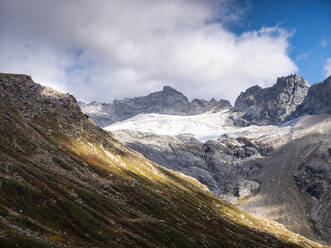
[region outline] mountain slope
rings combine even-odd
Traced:
[[[228,128],[228,132],[214,141],[201,142],[189,135],[170,136],[126,130],[114,131],[116,137],[131,148],[143,154],[149,159],[169,168],[193,177],[197,179],[220,197],[236,204],[256,216],[275,220],[285,225],[292,230],[312,239],[330,241],[330,229],[331,223],[328,214],[331,210],[330,192],[331,188],[330,173],[331,153],[329,152],[331,145],[331,116],[325,115],[317,115],[315,116],[307,116],[280,127],[274,126],[252,126],[241,128]]]
[[[162,91],[155,92],[143,97],[127,98],[120,100],[115,100],[112,104],[93,102],[87,104],[79,101],[79,104],[82,109],[82,111],[89,115],[99,126],[104,127],[116,122],[124,120],[139,114],[146,113],[173,114],[171,115],[188,115],[199,114],[215,109],[231,108],[231,104],[227,101],[223,100],[217,101],[214,99],[208,101],[200,99],[194,99],[193,101],[189,102],[186,96],[169,86],[164,86]]]
[[[75,99],[70,95],[60,93],[34,83],[29,76],[22,75],[0,74],[0,158],[0,247],[7,247],[321,247],[321,246],[291,232],[276,223],[253,218],[232,205],[220,200],[207,191],[205,187],[192,178],[165,169],[153,163],[117,142],[112,136],[95,125],[82,113]]]

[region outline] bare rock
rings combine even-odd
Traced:
[[[247,120],[251,124],[261,125],[274,124],[280,124],[286,120],[296,108],[297,106],[301,104],[308,91],[310,86],[303,77],[294,74],[286,77],[282,77],[278,78],[276,84],[269,88],[262,88],[256,85],[248,89],[239,95],[235,102],[234,111],[243,113],[243,119]]]

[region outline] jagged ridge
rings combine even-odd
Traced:
[[[215,109],[215,111],[226,108],[231,108],[231,104],[227,101],[222,99],[218,101],[214,99],[208,101],[200,99],[194,99],[193,101],[189,102],[187,97],[170,86],[164,86],[162,91],[155,92],[143,97],[127,98],[120,100],[114,100],[112,104],[93,102],[87,104],[79,101],[79,103],[83,111],[90,116],[96,123],[102,127],[104,127],[116,122],[121,121],[142,113],[157,113],[162,114],[185,115],[191,115],[198,114]]]
[[[272,87],[266,88],[262,88],[259,86],[254,86],[241,93],[235,102],[234,111],[244,113],[243,118],[251,124],[263,125],[274,124],[278,125],[284,122],[304,99],[310,86],[303,77],[295,74],[285,77],[278,78],[276,83]]]

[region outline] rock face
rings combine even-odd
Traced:
[[[170,169],[181,172],[197,179],[217,195],[230,202],[236,203],[238,199],[242,199],[252,194],[259,188],[259,183],[255,181],[246,179],[238,173],[240,168],[236,162],[252,157],[259,157],[270,153],[273,149],[270,145],[246,138],[242,137],[234,138],[230,138],[225,134],[216,141],[208,141],[204,143],[199,141],[190,135],[180,135],[176,136],[156,135],[152,133],[147,133],[128,130],[114,131],[115,136],[129,147],[143,154],[147,158]],[[251,169],[250,171],[251,175],[255,169]]]
[[[238,248],[257,247],[293,248],[298,247],[323,247],[289,231],[279,224],[254,218],[230,204],[217,198],[195,179],[161,167],[116,141],[111,134],[98,127],[81,112],[74,97],[53,90],[34,83],[27,75],[0,74],[0,240],[0,247],[66,247],[70,248],[85,247],[191,247],[234,247]]]
[[[305,97],[303,102],[297,107],[296,111],[293,112],[290,118],[295,118],[304,115],[309,115],[314,114],[312,115],[321,114],[331,114],[331,76],[330,76],[322,82],[321,83],[317,83],[313,85],[309,88],[307,96]]]
[[[262,125],[274,124],[278,125],[285,121],[296,109],[303,101],[307,93],[310,86],[303,77],[296,75],[290,75],[290,76],[278,78],[276,84],[269,88],[262,88],[258,86],[254,86],[241,93],[235,102],[234,111],[243,113],[242,118],[246,120],[251,124]]]
[[[142,113],[157,113],[164,114],[187,115],[199,114],[214,109],[215,111],[227,108],[231,108],[231,105],[228,101],[224,100],[217,101],[214,99],[207,101],[199,99],[195,99],[191,102],[189,102],[186,96],[169,86],[164,86],[162,91],[156,92],[143,97],[128,98],[121,100],[114,100],[112,104],[93,102],[89,104],[81,102],[79,104],[83,112],[89,115],[95,122],[97,124],[102,127],[109,125],[115,122],[121,121]]]

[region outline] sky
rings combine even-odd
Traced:
[[[279,0],[275,1],[263,0],[249,0],[251,8],[248,8],[242,25],[235,25],[232,30],[238,34],[246,30],[253,29],[257,29],[262,26],[278,26],[293,33],[289,40],[290,44],[288,54],[298,67],[297,73],[302,75],[310,84],[322,81],[326,76],[331,74],[331,59],[327,60],[331,55],[331,0]],[[241,4],[247,3],[247,1],[241,1]]]
[[[25,0],[0,0],[0,72],[29,74],[37,82],[74,95],[78,100],[111,102],[115,99],[144,95],[159,90],[165,85],[169,85],[182,92],[190,98],[219,99],[228,99],[233,103],[238,95],[249,87],[258,84],[263,87],[268,87],[274,84],[278,77],[296,73],[301,74],[310,84],[321,81],[331,74],[331,1],[326,0],[168,0]]]

